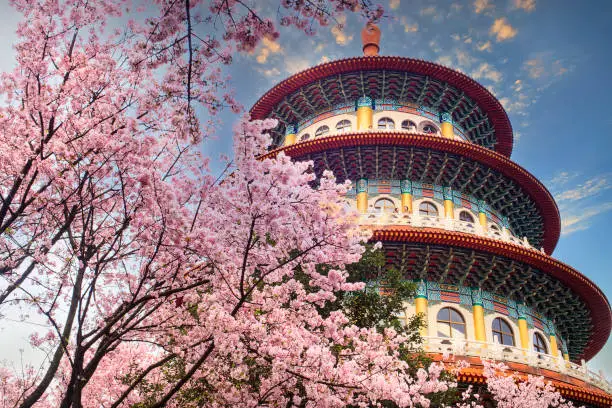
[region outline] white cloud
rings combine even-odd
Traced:
[[[389,0],[389,7],[394,10],[399,8],[400,4],[400,0]]]
[[[612,210],[612,202],[608,202],[597,206],[588,207],[577,213],[565,215],[562,214],[562,220],[561,224],[562,230],[562,235],[568,235],[578,231],[587,230],[591,225],[589,220],[601,214]]]
[[[445,56],[439,56],[436,61],[439,64],[447,66],[451,66],[452,64],[452,57],[447,55]]]
[[[470,75],[477,80],[482,78],[487,79],[496,83],[500,82],[502,78],[501,72],[497,70],[489,64],[485,62],[480,64],[476,70],[472,71]]]
[[[489,31],[490,35],[495,36],[497,42],[505,41],[515,37],[518,31],[513,27],[509,24],[505,17],[502,17],[495,20]]]
[[[612,202],[602,199],[603,193],[612,188],[612,186],[609,181],[610,175],[606,174],[594,176],[581,183],[571,185],[571,182],[575,180],[579,175],[579,173],[565,171],[561,171],[551,179],[549,184],[552,190],[556,190],[554,196],[558,204],[561,217],[562,235],[568,235],[575,232],[588,229],[591,225],[590,220],[599,215],[612,210]]]
[[[596,176],[579,185],[574,188],[564,191],[556,195],[557,202],[570,201],[575,201],[582,200],[586,198],[594,196],[612,187],[609,182],[607,176]]]
[[[314,65],[314,61],[311,61],[306,58],[298,57],[286,57],[284,63],[285,61],[285,71],[290,74],[294,74],[309,68]]]
[[[432,6],[430,6],[420,10],[420,15],[425,16],[434,16],[436,13],[436,7]]]

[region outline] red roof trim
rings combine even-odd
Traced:
[[[595,326],[582,355],[578,359],[589,360],[599,352],[606,342],[612,328],[612,313],[609,302],[601,290],[589,279],[571,267],[539,251],[529,249],[512,244],[492,239],[464,233],[433,229],[420,229],[404,226],[389,226],[375,230],[371,240],[375,241],[400,242],[415,242],[427,244],[453,245],[459,247],[484,251],[528,264],[548,274],[573,290],[581,297],[589,310]]]
[[[356,71],[371,70],[393,70],[426,75],[445,82],[461,90],[477,104],[486,114],[494,127],[497,140],[495,151],[510,158],[513,146],[513,138],[512,127],[505,111],[501,104],[487,89],[471,78],[455,70],[431,62],[410,58],[391,56],[371,56],[344,59],[321,64],[298,73],[284,80],[271,89],[258,100],[250,110],[252,119],[264,119],[283,98],[309,83],[329,76]]]
[[[553,371],[545,369],[533,367],[526,364],[505,361],[504,364],[508,366],[508,373],[512,372],[516,372],[521,380],[525,380],[528,375],[539,376],[543,376],[547,381],[551,381],[554,386],[563,397],[590,403],[599,407],[610,407],[612,404],[612,395],[597,387],[585,381],[567,374],[563,374]],[[486,383],[486,378],[483,373],[483,367],[481,359],[477,357],[454,356],[456,360],[467,361],[471,366],[461,369],[457,375],[457,379],[462,382],[471,383]],[[427,353],[436,361],[444,361],[443,355],[436,353]]]
[[[350,133],[310,140],[274,150],[262,157],[270,157],[283,150],[290,157],[297,158],[308,154],[341,147],[373,145],[411,146],[434,149],[467,157],[480,162],[499,172],[518,183],[534,201],[544,220],[544,228],[543,247],[547,253],[552,254],[560,236],[561,226],[559,211],[551,194],[540,181],[523,168],[506,157],[489,149],[472,143],[449,139],[437,136],[404,132],[386,132]]]

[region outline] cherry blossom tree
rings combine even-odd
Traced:
[[[392,328],[356,327],[340,310],[321,316],[320,307],[336,298],[336,292],[362,289],[361,283],[347,283],[345,265],[359,259],[366,236],[354,227],[354,215],[347,211],[341,199],[348,185],[338,185],[329,173],[316,183],[307,163],[295,164],[282,155],[274,159],[256,160],[271,141],[265,133],[275,122],[240,122],[236,130],[234,157],[220,177],[211,176],[197,147],[211,125],[211,117],[222,107],[241,110],[226,90],[219,66],[231,62],[231,52],[252,50],[262,38],[275,38],[278,34],[272,20],[258,15],[253,1],[160,1],[140,7],[125,1],[14,1],[13,5],[25,16],[18,29],[15,71],[2,75],[0,88],[5,102],[0,109],[2,130],[0,205],[0,306],[28,308],[43,317],[50,331],[32,334],[31,344],[48,352],[43,368],[21,375],[3,370],[3,400],[10,406],[165,406],[180,405],[187,391],[197,393],[200,405],[254,405],[275,403],[336,406],[390,399],[404,405],[428,401],[424,395],[449,388],[439,377],[441,365],[419,370],[416,377],[409,376],[407,364],[397,356],[405,338]],[[285,1],[282,22],[310,33],[314,24],[327,24],[336,13],[359,8],[369,18],[381,15],[365,1]],[[293,278],[296,268],[309,277],[307,284]],[[221,27],[222,35],[209,34],[202,27]],[[204,119],[197,114],[198,106],[208,109]],[[164,381],[170,369],[173,381]]]

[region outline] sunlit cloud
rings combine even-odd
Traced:
[[[477,49],[480,51],[484,51],[491,52],[492,48],[492,45],[490,41],[486,41],[486,42],[478,44]]]
[[[334,36],[336,43],[343,46],[349,43],[353,39],[353,35],[346,35],[345,30],[344,32],[344,27],[346,23],[346,15],[340,15],[337,19],[337,24],[332,27],[331,31]]]
[[[527,12],[531,12],[535,10],[536,2],[535,0],[513,0],[514,7],[518,9],[521,9]]]
[[[474,10],[475,12],[479,14],[491,9],[495,8],[493,4],[491,4],[490,0],[475,0],[473,4]]]
[[[276,42],[267,38],[263,38],[260,49],[256,57],[257,62],[264,65],[268,61],[268,57],[272,54],[281,53],[283,50],[281,46]]]
[[[389,7],[394,10],[398,9],[400,5],[400,0],[389,0]]]
[[[513,27],[509,24],[505,17],[502,17],[495,20],[489,31],[490,35],[495,36],[497,42],[505,41],[515,37],[518,31]]]
[[[411,24],[408,22],[406,16],[401,16],[400,21],[404,29],[404,32],[408,33],[417,32],[419,28],[418,24],[417,23]]]
[[[552,53],[548,52],[537,53],[534,57],[524,62],[523,70],[527,72],[528,76],[533,79],[540,79],[542,78],[550,80],[551,83],[558,77],[560,77],[569,72],[570,72],[573,67],[567,64],[562,60],[554,58]],[[546,87],[551,84],[544,84]]]
[[[543,64],[541,59],[535,58],[536,59],[527,60],[524,64],[524,66],[527,71],[530,78],[535,79],[540,78],[545,72]]]

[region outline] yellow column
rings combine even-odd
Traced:
[[[483,305],[481,292],[479,288],[472,288],[473,317],[474,321],[474,336],[476,341],[486,342],[486,335],[484,319],[484,309]]]
[[[296,126],[294,125],[287,125],[286,131],[285,135],[284,146],[288,146],[296,143],[296,138],[297,140],[296,133]]]
[[[558,357],[558,348],[557,344],[556,337],[555,335],[550,335],[550,341],[551,355],[555,357]]]
[[[401,180],[400,183],[401,198],[402,212],[411,214],[413,212],[412,191],[412,182],[409,180]]]
[[[424,326],[420,330],[421,336],[425,337],[428,335],[427,318],[428,307],[427,290],[427,283],[423,280],[417,281],[417,287],[415,299],[415,307],[417,315],[422,314],[423,316]]]
[[[529,349],[529,338],[527,322],[525,317],[519,317],[518,320],[519,333],[521,345],[521,348],[525,349]]]
[[[483,200],[478,200],[478,207],[479,215],[478,213],[479,222],[482,227],[484,231],[487,231],[487,222],[486,209],[486,205]]]
[[[445,217],[448,218],[453,219],[454,217],[454,204],[452,198],[452,189],[449,187],[443,187],[444,209]]]
[[[368,183],[366,178],[362,178],[357,180],[356,189],[356,193],[357,208],[360,213],[366,213],[368,208]]]
[[[373,102],[371,98],[365,96],[358,99],[356,106],[357,116],[357,130],[367,130],[373,128]]]
[[[446,138],[453,139],[454,137],[454,128],[452,122],[452,117],[449,113],[445,112],[440,115],[441,127],[441,132],[442,136]]]
[[[569,355],[568,353],[564,353],[563,356],[563,357],[565,361],[569,361]]]

